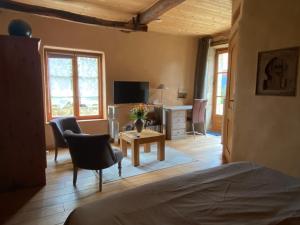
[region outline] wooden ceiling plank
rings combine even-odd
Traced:
[[[175,25],[180,26],[186,27],[199,26],[199,29],[201,29],[201,26],[207,27],[207,29],[211,28],[211,26],[223,28],[222,30],[228,29],[230,26],[230,24],[228,23],[215,18],[198,18],[186,17],[182,16],[180,17],[171,15],[167,14],[169,15],[164,15],[161,19],[165,22],[157,24],[160,25],[165,25],[167,24],[176,27]],[[153,25],[157,23],[154,22],[149,25]],[[216,31],[212,33],[217,33]]]
[[[116,21],[106,20],[94,17],[87,16],[74,13],[66,11],[50,8],[39,6],[27,4],[19,2],[15,2],[10,0],[0,0],[0,8],[3,8],[18,11],[24,12],[31,13],[44,16],[57,18],[65,20],[94,25],[104,26],[118,28],[123,30],[140,31],[147,31],[147,25],[138,24],[134,24],[130,22]]]
[[[207,35],[212,35],[223,31],[231,27],[231,8],[232,0],[186,0],[181,4],[164,13],[164,14],[158,17],[160,20],[155,20],[147,25],[150,31],[165,33],[176,35],[200,36]],[[68,12],[93,18],[100,18],[103,20],[122,22],[127,25],[128,23],[131,29],[135,29],[135,26],[139,27],[142,25],[138,23],[136,15],[141,14],[156,4],[160,0],[75,0],[11,0],[11,2],[18,2],[30,5],[35,5],[52,9],[62,10]],[[0,3],[4,1],[6,0],[0,0]],[[133,20],[129,21],[131,18],[135,18]],[[126,30],[128,29],[120,28]]]
[[[160,23],[154,21],[149,24],[149,30],[152,31],[159,32],[170,33],[178,35],[201,36],[206,35],[210,35],[221,32],[229,28],[230,28],[231,12],[231,0],[188,0],[183,3],[177,7],[169,11],[160,17],[161,20]]]
[[[101,0],[103,1],[95,0],[72,0],[74,3],[74,1],[83,2],[89,2],[99,6],[102,7],[109,8],[107,9],[111,8],[116,12],[124,12],[132,14],[132,16],[136,15],[137,13],[138,12],[142,10],[142,11],[150,5],[154,4],[155,0],[142,0],[144,1],[138,0],[125,0],[127,1],[121,0]]]
[[[145,11],[139,14],[138,17],[138,22],[141,24],[147,24],[157,19],[166,12],[171,9],[175,7],[185,1],[186,0],[159,0],[159,1],[155,3],[155,4]]]
[[[212,15],[191,16],[184,14],[179,14],[175,15],[173,14],[169,14],[161,17],[162,20],[164,20],[167,18],[171,20],[171,19],[176,21],[176,23],[179,22],[183,21],[188,22],[192,24],[196,23],[197,24],[209,24],[207,25],[214,24],[219,24],[217,25],[222,26],[226,25],[230,26],[230,24],[226,18],[220,18],[216,16]]]

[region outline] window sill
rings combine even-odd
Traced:
[[[81,122],[85,122],[98,121],[108,121],[108,119],[78,119],[76,120],[80,123]]]
[[[109,120],[107,119],[77,119],[78,124],[79,123],[84,122],[82,123],[88,122],[103,121],[104,122]],[[46,121],[45,124],[48,125],[49,125],[49,121]]]

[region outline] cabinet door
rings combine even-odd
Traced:
[[[4,36],[0,36],[0,74],[1,78],[0,89],[4,89],[0,93],[0,98],[2,106],[0,113],[0,117],[2,118],[0,135],[2,144],[1,143],[0,173],[1,177],[0,184],[0,190],[45,185],[45,179],[46,156],[45,141],[45,134],[43,105],[42,78],[40,57],[38,49],[39,43],[39,39]]]

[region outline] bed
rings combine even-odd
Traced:
[[[241,162],[239,163],[233,163],[210,169],[195,172],[139,187],[114,195],[102,199],[75,209],[66,220],[65,225],[249,225],[300,225],[300,180],[297,178],[290,177],[281,173],[249,162]]]

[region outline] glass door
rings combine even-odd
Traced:
[[[217,51],[216,49],[215,66],[214,87],[213,109],[213,130],[219,132],[221,132],[222,126],[224,105],[226,93],[227,78],[228,70],[228,49],[218,49]]]

